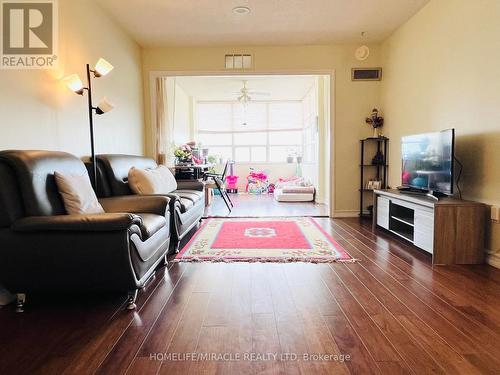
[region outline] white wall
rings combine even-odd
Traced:
[[[59,68],[52,70],[0,70],[0,150],[9,149],[41,149],[66,151],[79,156],[90,155],[89,127],[86,97],[81,97],[69,91],[61,81],[63,77],[76,72],[84,80],[86,63],[94,64],[100,56],[114,64],[114,70],[107,76],[94,81],[94,95],[96,103],[104,95],[117,106],[114,110],[97,118],[95,122],[96,144],[96,153],[121,153],[142,154],[144,149],[143,96],[140,47],[109,17],[98,9],[92,0],[59,0]],[[0,286],[0,305],[8,302],[13,298]]]
[[[304,127],[311,127],[316,128],[316,119],[318,115],[318,89],[317,78],[315,83],[305,95],[302,101],[304,122],[303,123]],[[306,160],[306,151],[304,148],[303,153],[305,162],[302,166],[302,177],[309,179],[319,190],[323,190],[318,186],[319,178],[319,171],[318,154],[311,160]],[[319,149],[319,133],[317,136],[317,146]],[[320,193],[316,197],[322,196]],[[324,139],[320,140],[324,142]]]
[[[332,111],[328,123],[330,127],[329,142],[336,163],[329,172],[334,206],[330,208],[340,214],[356,215],[358,207],[359,162],[358,158],[359,140],[371,135],[372,129],[364,123],[364,119],[370,112],[372,108],[379,106],[379,96],[380,82],[351,82],[351,67],[375,67],[380,65],[379,46],[370,44],[371,52],[369,59],[361,63],[355,59],[354,53],[358,45],[345,44],[345,45],[283,46],[244,46],[143,48],[143,66],[145,82],[146,124],[146,133],[151,135],[150,89],[150,73],[155,71],[202,72],[227,73],[224,68],[224,53],[247,52],[253,54],[255,63],[252,73],[261,73],[276,72],[293,74],[301,71],[318,72],[322,75],[325,70],[335,74],[335,84],[332,90],[331,105]],[[148,141],[146,153],[151,154],[153,149]]]
[[[115,68],[109,75],[94,81],[94,96],[96,103],[104,95],[117,106],[114,110],[96,118],[95,125],[96,141],[96,152],[101,153],[121,153],[142,154],[144,147],[143,110],[141,64],[141,51],[139,46],[109,17],[90,0],[59,0],[59,68],[52,70],[0,70],[0,126],[2,133],[0,140],[0,149],[35,149],[64,150],[80,156],[89,155],[90,149],[88,117],[86,97],[81,97],[69,91],[61,81],[63,77],[76,72],[84,80],[86,63],[94,64],[101,56],[113,64]]]
[[[403,135],[456,128],[456,152],[464,167],[462,182],[464,198],[500,205],[500,151],[500,0],[432,0],[417,14],[401,27],[383,44],[384,78],[382,82],[382,100],[385,117],[384,133],[391,138],[390,155],[390,184],[397,187],[400,183],[401,164],[400,139]],[[488,219],[487,247],[494,253],[500,254],[500,224],[491,224]],[[500,255],[496,261],[500,264]]]
[[[192,115],[191,110],[192,108],[191,103],[191,99],[183,89],[176,82],[174,95],[175,99],[175,107],[173,128],[174,130],[174,140],[177,145],[182,144],[187,142],[191,140],[192,131],[191,127],[192,123],[191,119]],[[174,78],[168,78],[171,79],[176,79]]]

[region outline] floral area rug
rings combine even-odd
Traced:
[[[204,261],[209,262],[302,262],[322,263],[341,262],[352,262],[357,261],[349,255],[346,250],[333,239],[313,218],[307,217],[298,218],[264,218],[260,219],[250,218],[207,219],[175,258],[176,262]]]

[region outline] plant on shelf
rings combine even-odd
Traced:
[[[216,166],[217,162],[219,159],[217,155],[208,155],[207,160],[210,165],[210,166],[208,170],[209,173],[216,173],[215,164]]]
[[[378,132],[378,128],[382,127],[384,123],[384,118],[381,116],[379,116],[379,111],[375,107],[372,111],[371,115],[365,119],[365,122],[373,127],[374,131],[373,137],[376,138],[380,137],[379,133]]]
[[[297,156],[298,155],[296,150],[295,148],[292,148],[288,149],[288,152],[286,160],[287,160],[287,163],[293,163],[294,160]]]

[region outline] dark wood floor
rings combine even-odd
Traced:
[[[198,374],[202,373],[245,374],[372,374],[429,373],[452,374],[497,374],[500,367],[500,271],[488,266],[467,266],[431,267],[429,256],[382,232],[372,233],[368,225],[356,219],[317,219],[359,262],[352,264],[200,264],[173,264],[158,271],[156,277],[140,295],[136,312],[123,311],[123,295],[65,298],[54,296],[50,300],[34,298],[25,314],[16,314],[11,306],[0,310],[0,374],[40,373],[51,374],[91,373],[110,374]],[[213,360],[191,361],[181,353],[202,353],[213,356]],[[254,361],[236,360],[238,355],[244,358],[254,352]],[[304,361],[304,355],[330,355]],[[350,356],[345,361],[335,361],[334,355]]]
[[[311,202],[279,202],[275,200],[273,195],[269,194],[256,195],[246,194],[231,194],[230,196],[234,206],[230,214],[221,196],[215,196],[212,204],[205,209],[205,217],[289,217],[312,216],[316,217],[329,216],[328,205]]]

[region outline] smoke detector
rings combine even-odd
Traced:
[[[251,10],[249,7],[243,6],[237,6],[232,9],[232,12],[237,15],[243,15],[248,14],[252,11]]]

